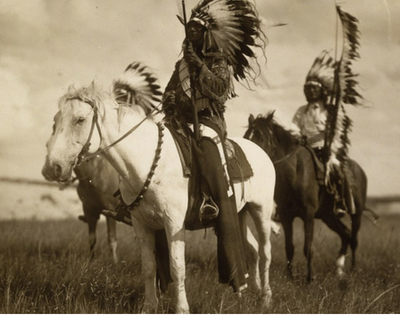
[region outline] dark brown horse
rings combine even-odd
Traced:
[[[340,236],[342,243],[336,263],[338,274],[343,274],[346,253],[349,245],[352,251],[352,268],[356,262],[356,251],[358,243],[357,236],[361,223],[362,211],[366,210],[367,178],[361,167],[353,160],[348,160],[351,180],[351,187],[355,203],[356,213],[351,215],[351,231],[334,213],[334,198],[317,179],[317,172],[311,151],[305,146],[300,144],[300,139],[284,128],[275,121],[272,112],[265,117],[259,115],[256,119],[252,114],[249,118],[249,127],[244,137],[254,142],[264,149],[274,163],[277,177],[274,197],[277,207],[277,211],[285,232],[285,244],[287,259],[287,270],[292,277],[292,260],[294,255],[293,234],[293,222],[296,216],[303,220],[305,233],[304,246],[304,254],[307,260],[308,268],[307,280],[311,281],[313,277],[312,264],[313,250],[314,218],[320,218],[330,228]]]

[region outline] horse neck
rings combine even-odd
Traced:
[[[118,186],[118,174],[112,166],[106,159],[104,156],[99,156],[95,158],[83,163],[78,167],[75,168],[75,172],[79,180],[83,180],[90,181],[91,185],[97,189],[104,191],[110,186],[114,187],[114,193]],[[101,169],[101,172],[97,171]]]
[[[115,108],[106,108],[105,113],[100,123],[100,127],[102,134],[102,140],[101,149],[108,147],[123,136],[133,127],[141,123],[140,126],[121,141],[114,145],[108,150],[104,154],[107,159],[117,171],[121,177],[125,185],[134,191],[145,181],[152,164],[158,141],[158,129],[156,124],[150,120],[146,120],[142,121],[144,117],[135,109],[126,109],[121,123],[118,123],[118,114]]]
[[[289,133],[289,131],[283,130],[279,130],[280,134],[278,137],[276,132],[275,135],[275,141],[276,149],[275,154],[273,163],[274,162],[281,160],[288,156],[296,150],[299,144],[298,143]]]

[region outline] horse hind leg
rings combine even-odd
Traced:
[[[351,235],[349,230],[340,219],[335,216],[332,211],[327,215],[322,217],[323,222],[325,222],[327,226],[337,233],[341,239],[342,245],[340,249],[338,257],[336,261],[336,271],[339,276],[345,275],[344,274],[345,260],[345,256],[347,252],[347,249],[351,240]]]
[[[356,265],[356,252],[358,245],[358,232],[360,228],[361,224],[362,210],[358,210],[360,209],[356,204],[356,214],[352,215],[351,216],[351,235],[350,244],[352,252],[352,270],[354,270]]]
[[[249,206],[249,211],[252,217],[257,230],[259,243],[258,245],[259,263],[259,268],[261,283],[261,297],[262,307],[266,308],[270,305],[272,298],[272,293],[269,280],[269,272],[271,261],[271,244],[270,240],[271,232],[271,222],[272,206],[268,216],[267,210],[260,206],[253,203]]]
[[[259,262],[258,253],[258,242],[255,237],[252,231],[248,225],[247,215],[247,211],[241,211],[239,214],[239,220],[243,238],[245,254],[249,275],[249,283],[250,289],[256,291],[254,292],[259,292],[261,289],[261,284],[260,275],[258,267]]]

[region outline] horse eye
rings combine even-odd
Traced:
[[[82,125],[84,123],[85,119],[84,117],[80,117],[76,120],[76,124]]]

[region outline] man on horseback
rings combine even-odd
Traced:
[[[260,22],[254,5],[248,1],[214,0],[212,1],[201,1],[192,11],[191,17],[186,26],[186,37],[183,47],[183,58],[178,61],[163,96],[163,108],[166,124],[192,142],[192,152],[199,171],[199,183],[203,201],[199,210],[199,220],[206,224],[215,219],[216,230],[218,238],[218,263],[221,282],[229,282],[237,292],[246,287],[247,273],[232,182],[227,168],[226,127],[224,116],[225,102],[235,95],[233,87],[232,77],[244,79],[250,66],[244,55],[255,58],[249,46],[257,46],[254,40],[264,34],[259,28]],[[238,32],[242,35],[231,37]]]
[[[334,74],[336,62],[324,51],[315,61],[307,76],[304,86],[304,93],[308,103],[298,108],[293,118],[293,127],[300,133],[305,144],[311,147],[319,159],[325,166],[330,156],[325,144],[326,138],[326,127],[328,119],[332,119],[330,113],[333,106],[328,99],[333,94]],[[334,194],[335,198],[335,211],[337,215],[342,215],[346,213],[354,214],[355,208],[346,168],[347,163],[342,163],[335,155],[333,167],[329,175],[328,190]],[[347,129],[345,133],[347,138]]]

